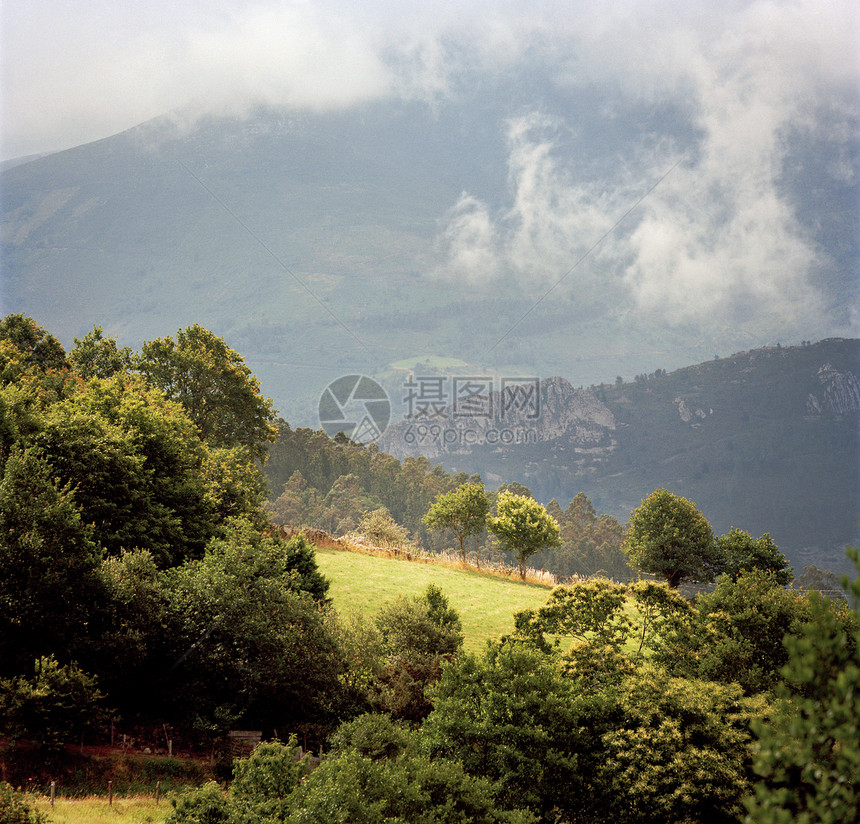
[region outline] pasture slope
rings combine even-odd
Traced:
[[[488,641],[514,631],[514,612],[541,606],[545,603],[552,588],[548,586],[499,577],[465,569],[458,569],[433,563],[415,562],[317,547],[317,562],[320,570],[331,583],[329,595],[336,610],[344,614],[355,612],[372,616],[384,602],[395,599],[399,595],[407,596],[420,594],[430,582],[439,586],[461,618],[465,638],[464,645],[465,651],[480,652]]]

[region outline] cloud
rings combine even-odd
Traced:
[[[635,315],[714,329],[739,324],[759,327],[763,334],[809,334],[809,328],[826,328],[837,297],[821,292],[819,273],[832,262],[799,216],[803,196],[794,171],[808,162],[808,152],[837,149],[838,162],[829,164],[833,182],[844,184],[858,172],[846,158],[857,141],[857,61],[849,33],[837,24],[839,10],[851,17],[845,4],[822,4],[761,2],[735,5],[725,11],[668,3],[599,8],[585,33],[571,35],[570,56],[556,74],[559,83],[572,90],[601,89],[607,117],[624,116],[642,106],[674,106],[661,134],[648,125],[635,136],[634,149],[613,172],[601,167],[599,176],[578,160],[575,134],[560,152],[565,123],[552,123],[536,114],[510,122],[509,137],[510,205],[491,216],[487,206],[464,195],[443,234],[450,255],[437,272],[475,281],[492,276],[514,277],[528,287],[558,282],[581,297],[610,296]],[[571,271],[582,251],[599,240],[648,188],[676,163],[676,167],[575,271]],[[467,254],[473,223],[480,216],[481,256]],[[463,221],[462,204],[468,204],[471,221]]]

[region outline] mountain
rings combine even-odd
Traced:
[[[736,261],[716,260],[713,267],[736,267],[737,295],[693,288],[682,312],[676,288],[670,305],[642,307],[638,278],[641,234],[669,208],[688,199],[695,214],[697,134],[684,111],[654,104],[627,118],[608,117],[596,92],[567,89],[535,73],[485,80],[464,78],[459,95],[437,104],[383,100],[323,114],[261,109],[244,118],[166,116],[97,142],[4,166],[0,174],[2,221],[0,308],[31,315],[68,345],[97,324],[131,347],[199,321],[244,355],[284,417],[296,424],[318,425],[317,404],[326,385],[343,374],[369,374],[392,392],[403,374],[402,362],[457,361],[471,375],[563,375],[578,385],[691,363],[736,349],[840,334],[857,289],[854,264],[858,253],[851,185],[811,186],[808,179],[828,158],[812,154],[781,172],[779,196],[798,206],[786,232],[801,233],[811,269],[799,279],[758,283],[750,262],[768,254],[735,248]],[[643,155],[642,146],[672,123],[672,152]],[[697,268],[708,266],[708,254],[684,246]],[[830,315],[809,315],[809,289]],[[711,230],[705,225],[695,231],[714,246]]]
[[[845,545],[860,543],[860,472],[858,434],[860,422],[860,340],[832,339],[796,347],[776,346],[738,353],[669,372],[660,369],[631,381],[576,388],[563,378],[517,383],[471,399],[470,416],[453,404],[413,410],[414,417],[388,428],[379,447],[399,457],[421,453],[455,471],[479,472],[489,484],[517,481],[529,487],[539,500],[557,499],[563,507],[582,490],[599,510],[625,521],[634,507],[655,488],[662,487],[694,500],[719,534],[735,526],[757,535],[769,531],[798,571],[808,564],[835,570],[846,569]]]

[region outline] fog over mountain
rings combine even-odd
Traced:
[[[850,3],[626,3],[464,4],[436,5],[220,2],[205,11],[191,4],[69,9],[45,0],[3,11],[3,158],[81,145],[2,170],[2,310],[27,312],[69,343],[98,323],[131,346],[199,320],[243,352],[284,414],[296,423],[316,424],[316,401],[329,380],[352,371],[377,377],[396,399],[405,371],[426,364],[478,374],[563,375],[576,386],[681,366],[755,346],[857,334],[858,174],[857,10]]]

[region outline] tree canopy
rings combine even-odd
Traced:
[[[545,548],[559,545],[560,528],[556,520],[548,514],[546,508],[532,498],[505,491],[498,496],[497,516],[487,516],[487,527],[497,538],[503,550],[514,553],[518,563],[521,577],[525,579],[525,565],[528,557]]]
[[[482,483],[470,483],[461,484],[456,490],[440,495],[432,505],[422,520],[428,526],[432,529],[452,531],[458,539],[463,560],[465,561],[466,554],[464,539],[472,535],[479,535],[486,527],[486,517],[490,507],[490,502]]]
[[[710,525],[692,502],[663,489],[659,489],[650,494],[631,515],[624,549],[634,566],[641,571],[658,574],[667,580],[670,587],[675,588],[684,580],[711,581],[720,570],[719,557],[714,545],[714,538]]]

